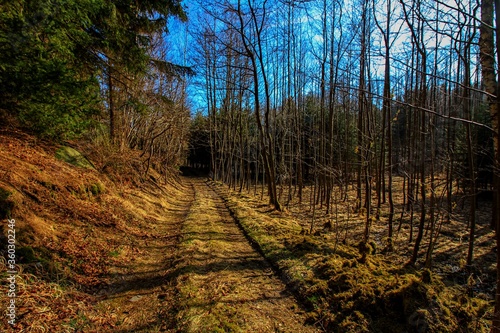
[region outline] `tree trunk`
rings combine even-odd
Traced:
[[[497,92],[497,79],[495,71],[495,62],[494,55],[495,47],[493,29],[493,18],[494,4],[493,0],[481,0],[481,15],[480,36],[479,44],[480,50],[480,58],[483,83],[485,91],[488,95],[489,108],[492,121],[492,127],[494,131],[494,159],[495,163],[494,182],[494,196],[492,224],[496,231],[497,248],[500,248],[500,225],[498,209],[500,206],[499,201],[500,197],[498,192],[500,185],[500,180],[498,172],[498,168],[500,165],[499,138],[500,134],[499,129],[499,120]],[[494,333],[500,333],[500,256],[497,252],[497,282],[495,300],[495,308],[491,332]],[[498,36],[498,24],[500,21],[498,14],[500,10],[498,2],[495,2],[497,17],[497,54],[500,47],[498,43],[500,36]]]
[[[109,106],[108,104],[109,120],[109,130],[110,140],[113,145],[115,142],[115,125],[116,127],[115,120],[115,109],[113,91],[114,87],[112,79],[112,66],[108,64],[108,98]]]

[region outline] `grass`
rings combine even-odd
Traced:
[[[182,230],[183,234],[181,245],[182,252],[185,255],[177,285],[179,305],[178,328],[184,332],[240,332],[237,325],[231,321],[231,317],[226,312],[229,309],[223,308],[212,302],[214,297],[205,290],[206,284],[205,275],[209,272],[199,265],[204,264],[204,259],[224,244],[216,238],[223,234],[223,230],[212,218],[210,213],[213,209],[206,200],[198,200],[191,208]],[[214,287],[215,281],[210,281],[211,287]]]
[[[126,331],[144,332],[181,329],[187,332],[224,331],[283,331],[280,325],[293,327],[295,332],[302,332],[297,304],[281,296],[286,292],[267,267],[232,226],[235,218],[254,247],[265,256],[287,285],[304,304],[308,321],[331,332],[465,332],[487,332],[490,328],[495,262],[493,234],[484,223],[484,211],[479,212],[476,265],[470,270],[462,261],[467,246],[465,220],[457,213],[451,223],[444,225],[436,247],[434,268],[427,272],[419,261],[415,267],[404,266],[412,247],[408,242],[409,226],[405,215],[392,253],[383,254],[387,212],[383,208],[381,221],[373,221],[372,245],[366,260],[362,263],[359,245],[364,217],[352,212],[353,202],[337,203],[338,209],[328,216],[317,211],[314,232],[309,234],[311,215],[308,206],[291,203],[286,213],[276,213],[252,194],[228,192],[221,184],[212,184],[226,201],[218,199],[199,187],[200,195],[189,210],[192,191],[172,180],[170,185],[164,187],[132,180],[135,170],[112,176],[104,160],[96,164],[106,175],[91,169],[78,168],[53,157],[57,148],[40,142],[31,146],[24,143],[33,140],[25,134],[0,133],[0,202],[9,202],[8,212],[15,218],[19,259],[17,280],[19,316],[15,331],[48,332],[99,331],[103,332]],[[179,254],[174,250],[178,233],[183,235]],[[0,256],[0,271],[6,272],[5,259]],[[9,332],[10,327],[2,320],[0,330]],[[0,298],[0,307],[5,309],[7,298]],[[6,294],[6,284],[0,284],[0,294]],[[179,231],[187,213],[183,232]],[[232,215],[224,212],[227,205]],[[2,236],[7,235],[3,223]]]

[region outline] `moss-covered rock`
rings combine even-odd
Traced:
[[[83,168],[91,169],[95,170],[94,166],[88,159],[75,149],[66,146],[62,146],[56,151],[55,156],[59,159],[76,166]]]
[[[101,182],[97,182],[90,185],[89,189],[92,194],[92,195],[97,196],[104,192],[105,191],[105,187]]]

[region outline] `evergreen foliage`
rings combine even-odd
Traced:
[[[93,117],[101,109],[99,75],[103,73],[111,62],[119,65],[134,73],[139,73],[145,70],[150,60],[147,51],[153,33],[166,31],[166,23],[169,16],[176,16],[183,20],[186,18],[179,1],[153,0],[132,2],[117,0],[110,1],[98,0],[52,0],[48,1],[28,0],[17,0],[11,1],[1,0],[0,5],[0,114],[17,117],[23,125],[43,136],[54,138],[65,138],[77,135],[87,128]]]

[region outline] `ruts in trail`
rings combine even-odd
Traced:
[[[177,327],[184,332],[318,332],[315,328],[304,324],[305,317],[296,301],[286,288],[283,282],[276,276],[267,262],[250,244],[231,216],[222,199],[211,189],[206,184],[202,178],[194,178],[186,180],[191,183],[194,191],[194,200],[181,231],[182,239],[179,250],[179,275],[177,279],[177,288],[179,300],[179,311],[177,317]]]

